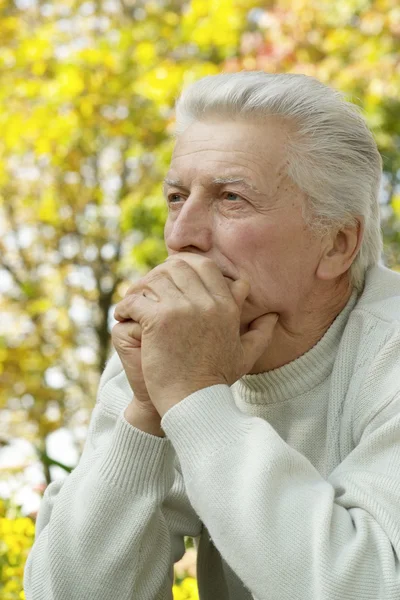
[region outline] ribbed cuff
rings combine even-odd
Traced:
[[[191,477],[199,466],[211,455],[225,447],[235,443],[239,437],[247,434],[255,418],[242,413],[235,404],[233,395],[229,386],[220,384],[202,389],[190,395],[167,411],[161,421],[161,426],[172,443],[175,449],[184,472],[185,477]]]
[[[171,442],[166,438],[157,437],[137,429],[126,421],[123,410],[118,417],[111,441],[107,451],[107,455],[99,466],[99,471],[104,478],[121,489],[137,494],[146,495],[155,495],[159,498],[164,498],[172,486],[174,479],[174,463],[175,453]]]

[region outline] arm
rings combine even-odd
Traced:
[[[355,600],[397,600],[400,596],[400,398],[388,404],[365,429],[358,445],[325,481],[305,456],[289,446],[264,419],[243,414],[235,405],[230,388],[224,385],[217,385],[196,392],[166,412],[162,420],[162,427],[174,445],[180,461],[189,499],[207,528],[221,555],[258,600]]]
[[[124,374],[115,368],[118,358],[114,355],[107,367],[99,387],[99,396],[92,415],[83,453],[78,465],[66,479],[50,484],[45,493],[37,519],[35,543],[28,557],[24,575],[26,600],[109,600],[114,597],[120,600],[168,600],[172,599],[173,565],[185,553],[183,535],[199,535],[200,523],[186,498],[182,477],[174,468],[175,454],[169,440],[139,430],[128,422],[123,414],[131,396],[124,384]]]

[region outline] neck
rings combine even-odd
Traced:
[[[338,315],[346,305],[352,293],[352,289],[346,280],[334,289],[330,288],[328,294],[313,295],[301,310],[294,313],[282,312],[277,322],[272,339],[267,349],[254,364],[249,374],[256,374],[266,372],[281,367],[298,358],[315,346],[324,335]]]

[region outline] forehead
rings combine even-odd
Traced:
[[[256,180],[269,178],[280,171],[285,159],[286,128],[283,123],[272,117],[263,123],[251,121],[210,121],[193,123],[177,140],[172,157],[170,173],[166,178],[177,179],[185,176],[191,179],[201,174],[212,180],[230,177],[252,179],[256,188]]]

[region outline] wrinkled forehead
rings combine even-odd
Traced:
[[[256,191],[264,187],[265,179],[269,180],[283,174],[284,167],[286,163],[286,145],[287,133],[283,124],[278,121],[272,121],[260,124],[255,122],[235,121],[195,122],[182,133],[177,139],[166,179],[178,181],[185,179],[193,179],[197,174],[201,173],[214,182],[222,183],[226,180],[242,180]]]

